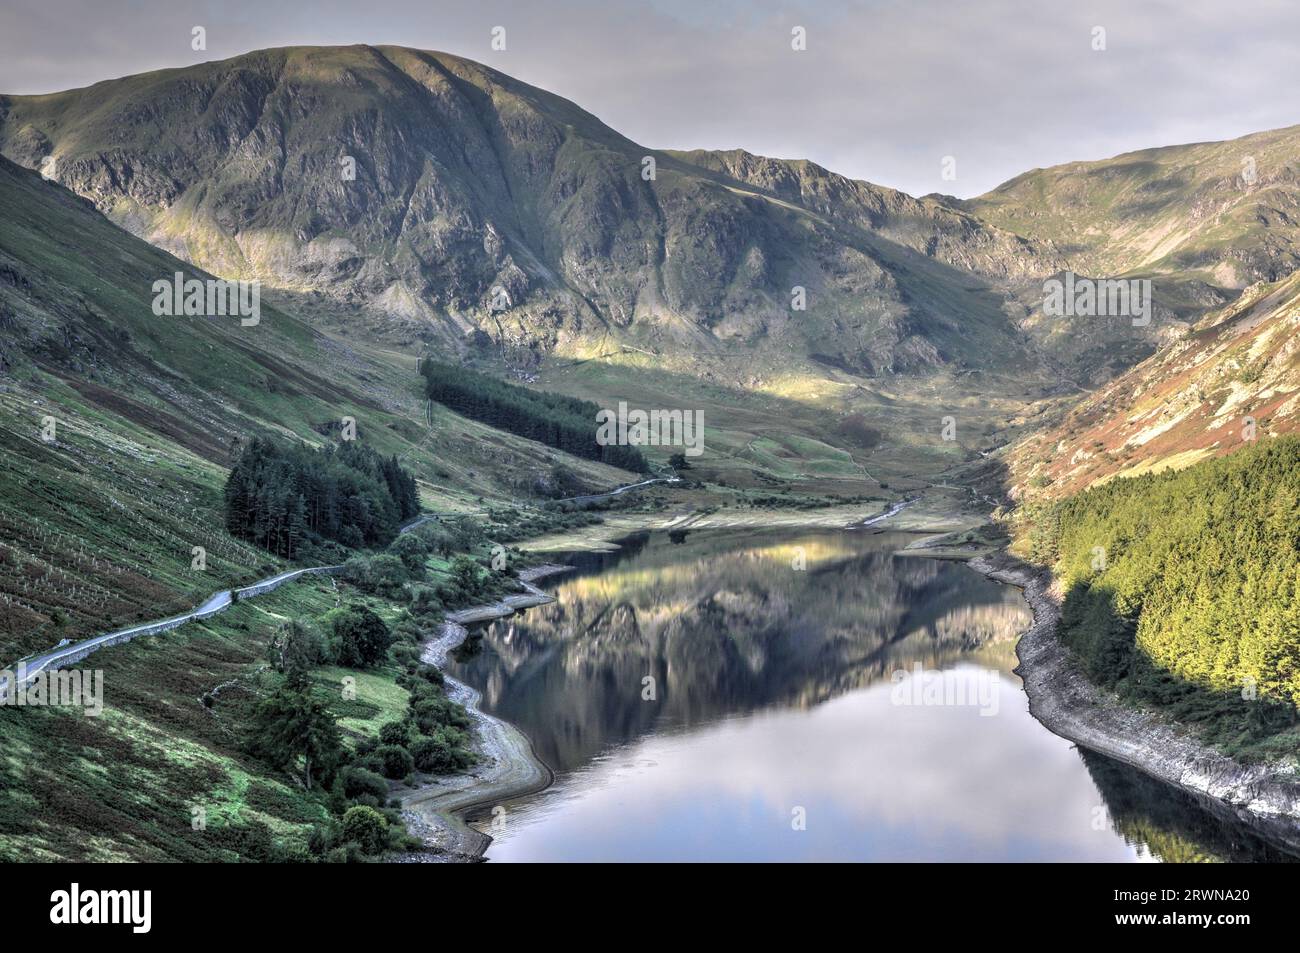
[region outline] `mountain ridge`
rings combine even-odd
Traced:
[[[257,277],[289,293],[322,295],[381,314],[408,337],[455,347],[477,332],[536,353],[588,353],[603,336],[664,343],[664,351],[701,349],[706,364],[738,345],[787,360],[816,348],[865,373],[926,372],[937,363],[976,364],[1020,348],[1003,312],[1003,275],[1051,270],[1021,261],[1033,255],[1028,243],[989,233],[968,215],[839,177],[825,179],[841,194],[861,197],[847,215],[817,217],[830,209],[771,202],[711,163],[637,145],[576,105],[467,59],[395,47],[354,46],[261,51],[224,61],[112,80],[79,91],[0,99],[0,152],[31,168],[54,155],[55,176],[136,234],[224,277]],[[956,300],[977,334],[995,336],[997,347],[971,348],[949,311]],[[869,205],[895,205],[891,230],[874,230]],[[349,155],[356,160],[356,180],[340,180],[334,162]],[[790,307],[796,285],[813,300],[804,313]],[[647,158],[657,163],[653,182],[641,176]]]

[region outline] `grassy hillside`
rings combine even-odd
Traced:
[[[1027,172],[981,197],[959,204],[978,217],[1015,233],[1051,245],[1082,274],[1109,275],[1136,273],[1198,281],[1208,288],[1239,290],[1258,281],[1275,281],[1293,272],[1300,263],[1300,167],[1297,160],[1300,125],[1226,141],[1154,148],[1093,162],[1079,162]]]
[[[528,492],[558,464],[597,487],[626,482],[633,475],[513,437],[425,404],[411,356],[387,353],[326,336],[264,301],[259,325],[243,328],[237,318],[157,317],[151,309],[153,281],[193,268],[115,227],[64,188],[0,159],[0,448],[0,665],[57,644],[187,610],[217,590],[274,573],[283,562],[226,532],[221,492],[235,451],[259,433],[320,446],[337,438],[344,416],[356,418],[357,439],[417,474],[425,506],[461,512]],[[0,858],[47,860],[272,860],[359,856],[340,826],[345,809],[363,805],[384,808],[388,780],[370,778],[366,791],[301,787],[300,776],[249,750],[257,708],[284,688],[287,678],[269,669],[266,643],[290,621],[306,622],[317,633],[342,600],[367,604],[406,640],[378,665],[363,671],[320,663],[310,674],[309,696],[339,725],[347,758],[371,770],[379,726],[405,717],[417,631],[403,613],[412,593],[400,585],[381,596],[347,582],[309,579],[200,623],[98,652],[80,667],[103,672],[104,712],[98,718],[61,707],[0,707],[5,748],[0,763]],[[422,607],[436,610],[450,566],[431,557]],[[391,813],[388,838],[373,851],[406,843]],[[344,679],[355,679],[355,699],[340,692]],[[203,548],[206,567],[195,567],[194,547]]]
[[[1114,478],[1183,467],[1242,448],[1253,433],[1259,440],[1300,430],[1300,273],[1277,282],[1252,286],[1231,306],[1218,310],[1144,362],[1071,407],[1058,422],[1047,421],[1013,447],[1006,459],[1010,471],[1006,486],[1013,497],[1025,502],[1059,497]]]
[[[260,432],[321,444],[337,431],[344,415],[356,418],[359,439],[386,455],[396,454],[418,478],[426,504],[443,510],[470,510],[484,498],[524,495],[560,461],[595,487],[629,481],[631,474],[562,454],[466,420],[438,407],[427,409],[413,365],[325,336],[268,304],[257,327],[241,327],[238,320],[154,316],[151,283],[190,267],[118,229],[61,187],[0,159],[0,326],[0,444],[5,451],[0,462],[0,650],[6,660],[72,638],[190,607],[218,588],[269,573],[277,561],[227,535],[218,502],[234,446]],[[194,546],[206,550],[207,569],[191,570]]]
[[[328,815],[323,800],[239,753],[240,713],[256,696],[266,641],[276,624],[288,617],[333,606],[335,598],[328,583],[300,583],[212,619],[100,653],[90,663],[104,672],[106,708],[98,718],[67,708],[0,708],[6,745],[0,765],[0,855],[4,860],[173,861],[270,860],[296,848],[304,854],[309,829]],[[222,705],[207,709],[199,698],[224,684]],[[207,831],[193,830],[192,808],[205,810]]]
[[[1024,284],[1019,300],[1022,327],[1045,352],[1061,362],[1063,375],[1085,389],[1101,385],[1161,347],[1172,343],[1212,310],[1234,303],[1243,290],[1259,282],[1279,282],[1295,272],[1300,260],[1300,168],[1296,158],[1300,127],[1289,127],[1228,141],[1154,148],[1095,162],[1078,162],[1026,172],[978,199],[948,202],[990,225],[1019,235],[1054,254],[1062,269],[1093,278],[1125,277],[1150,280],[1155,307],[1151,324],[1134,329],[1126,319],[1060,317],[1043,314],[1042,282]]]

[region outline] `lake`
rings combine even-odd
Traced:
[[[483,692],[483,709],[518,726],[557,775],[554,785],[540,793],[469,817],[495,838],[486,856],[493,861],[1120,861],[1279,858],[1249,831],[1211,816],[1187,796],[1051,734],[1031,716],[1015,668],[1014,642],[1032,620],[1021,594],[956,563],[898,554],[912,535],[864,529],[783,534],[755,531],[652,533],[631,538],[616,554],[573,554],[574,572],[548,581],[557,602],[478,629],[448,671]]]

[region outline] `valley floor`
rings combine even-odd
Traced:
[[[519,544],[521,549],[539,553],[583,551],[612,551],[618,548],[618,540],[638,532],[679,530],[683,531],[752,528],[780,529],[847,528],[863,525],[886,514],[896,504],[878,503],[871,504],[846,504],[815,509],[725,508],[681,504],[659,512],[614,512],[604,515],[603,522],[538,537]],[[888,529],[919,533],[948,534],[969,531],[987,523],[987,515],[966,505],[964,494],[943,489],[922,492],[904,509],[890,516],[887,522]]]

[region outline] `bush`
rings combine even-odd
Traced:
[[[345,840],[356,844],[365,854],[377,854],[386,847],[389,823],[378,810],[367,806],[359,805],[348,809],[342,819],[342,836]]]
[[[384,778],[373,772],[357,766],[346,768],[342,775],[344,794],[351,799],[356,799],[363,795],[369,795],[381,801],[388,797],[388,785]]]
[[[379,738],[382,745],[393,746],[406,746],[409,740],[410,729],[408,723],[401,721],[390,721],[381,726],[379,733]]]
[[[385,658],[392,641],[392,636],[383,620],[373,612],[364,606],[353,604],[344,608],[334,610],[327,615],[335,640],[335,655],[339,665],[346,667],[367,668],[380,664]]]
[[[410,577],[406,565],[397,556],[385,554],[370,556],[356,556],[346,562],[342,575],[345,580],[365,592],[391,599],[399,599],[405,597],[405,586]]]
[[[410,606],[411,612],[418,616],[428,616],[440,614],[444,610],[444,605],[433,588],[426,586],[421,586],[413,588]]]
[[[454,728],[444,728],[416,743],[413,753],[416,766],[423,771],[436,774],[441,774],[463,769],[473,764],[473,755],[464,747],[468,739],[464,733]]]
[[[389,547],[388,552],[399,559],[412,576],[419,577],[423,575],[425,564],[430,548],[428,543],[416,533],[405,533],[398,536]]]
[[[403,666],[410,666],[418,662],[421,657],[422,653],[418,647],[405,643],[398,643],[391,651],[393,659],[399,664]]]
[[[381,746],[376,752],[385,777],[392,779],[403,779],[414,769],[414,761],[410,752],[404,747],[397,745],[390,744]]]
[[[435,695],[412,703],[410,707],[418,729],[425,734],[429,734],[441,727],[469,728],[471,722],[469,716],[463,707],[442,695]]]

